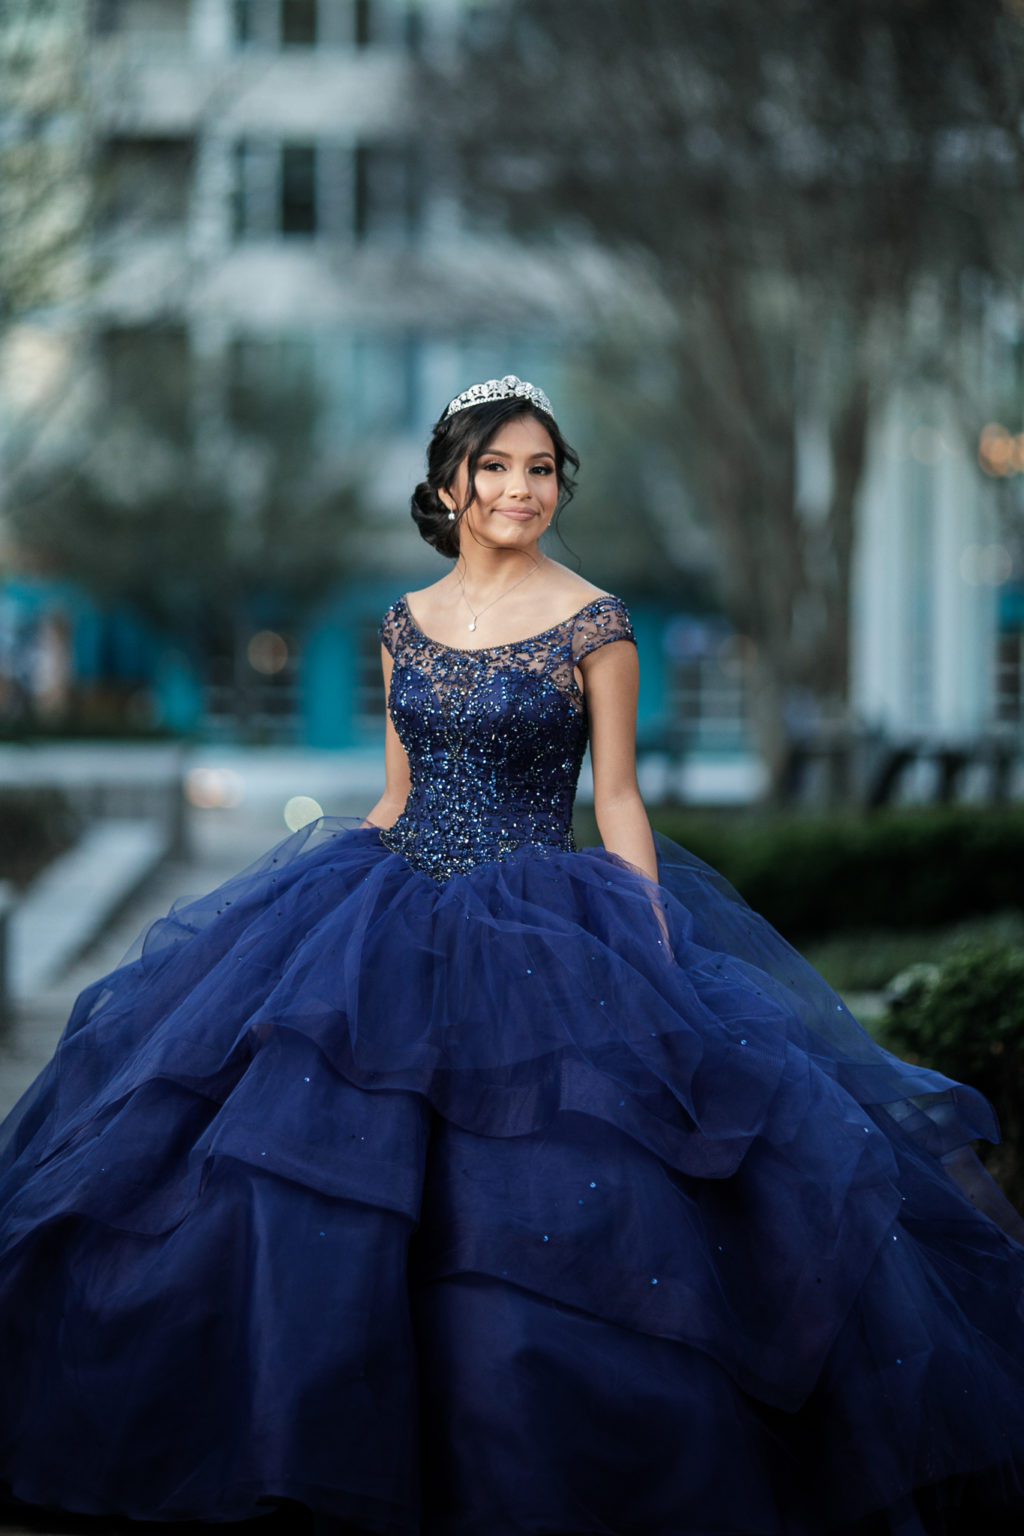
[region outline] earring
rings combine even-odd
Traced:
[[[455,511],[448,511],[448,520],[455,520]]]

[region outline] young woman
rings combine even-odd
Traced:
[[[509,375],[457,395],[437,423],[411,511],[422,536],[453,564],[439,582],[394,601],[379,626],[387,700],[386,791],[366,817],[321,817],[206,897],[178,904],[143,933],[121,965],[78,997],[55,1056],[0,1129],[0,1472],[14,1501],[150,1520],[235,1521],[280,1510],[327,1529],[419,1536],[804,1536],[1018,1530],[1024,1506],[1024,1223],[977,1160],[971,1142],[1000,1136],[992,1106],[978,1091],[881,1050],[816,972],[713,870],[649,825],[634,771],[639,660],[627,605],[553,561],[541,546],[579,468],[542,391]],[[577,848],[570,818],[588,741],[602,848]]]

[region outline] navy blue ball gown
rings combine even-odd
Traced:
[[[1024,1530],[1024,1222],[980,1164],[971,1142],[1000,1139],[993,1107],[977,1090],[883,1051],[813,968],[708,865],[657,832],[658,881],[603,848],[576,848],[570,819],[589,723],[573,667],[600,645],[635,641],[626,605],[604,594],[562,624],[517,644],[462,651],[430,640],[398,599],[379,630],[395,660],[387,707],[409,755],[413,789],[395,825],[327,815],[289,836],[211,894],[181,901],[143,932],[119,965],[79,994],[55,1054],[0,1128],[0,1475],[11,1501],[154,1521],[230,1522],[293,1511],[388,1536],[801,1536]]]

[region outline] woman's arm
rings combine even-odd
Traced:
[[[590,725],[590,747],[593,771],[595,815],[604,847],[644,870],[653,880],[657,880],[657,864],[652,834],[636,775],[636,727],[639,690],[639,660],[636,645],[623,639],[605,644],[581,660]]]
[[[405,807],[411,786],[411,778],[408,758],[390,715],[386,708],[385,767],[385,791],[364,819],[363,826],[390,827]],[[394,661],[388,649],[382,643],[381,652],[385,700],[388,699]]]
[[[636,645],[626,639],[605,644],[581,659],[590,724],[590,746],[593,772],[595,816],[604,848],[637,867],[658,884],[657,857],[649,820],[639,788],[636,772],[636,732],[639,689],[639,659]],[[652,903],[663,934],[667,940],[667,927],[659,898],[652,892]]]

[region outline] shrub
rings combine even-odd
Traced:
[[[1024,946],[1024,911],[1011,908],[1001,912],[965,919],[956,924],[930,928],[852,929],[813,941],[803,950],[806,957],[838,993],[874,993],[884,988],[897,973],[905,971],[916,962],[942,960],[952,944],[968,938],[980,940],[996,939]]]
[[[978,1155],[1018,1209],[1024,1205],[1024,947],[996,939],[959,941],[939,964],[916,964],[892,980],[886,994],[886,1010],[877,1023],[877,1034],[884,1045],[904,1059],[930,1067],[985,1094],[996,1110],[1003,1138],[1000,1146],[978,1143]]]
[[[651,822],[657,829],[721,871],[751,904],[798,947],[811,938],[853,930],[927,928],[1021,906],[1020,870],[1024,865],[1024,807],[908,807],[865,812],[674,811],[651,808]],[[581,807],[576,811],[582,843],[599,841],[591,810]]]

